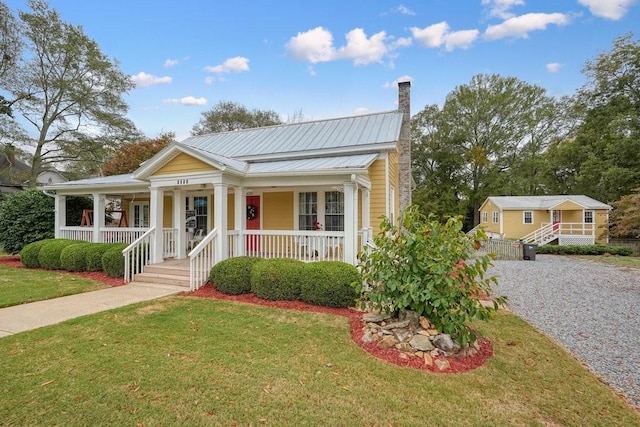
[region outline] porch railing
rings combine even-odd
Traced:
[[[163,258],[172,258],[177,256],[177,249],[176,251],[177,244],[176,239],[177,241],[178,230],[174,228],[163,228]]]
[[[592,238],[589,241],[593,240],[595,236],[595,223],[573,223],[561,222],[559,223],[542,223],[540,228],[519,239],[525,243],[545,244],[561,236],[583,236]]]
[[[213,229],[209,234],[202,239],[188,255],[190,262],[190,290],[194,291],[198,289],[206,283],[209,277],[210,271],[215,263],[215,247],[216,239],[219,238],[217,229]]]
[[[68,226],[60,228],[60,237],[64,239],[77,240],[91,242],[93,241],[93,228],[76,226]]]
[[[249,256],[256,256],[264,258],[292,258],[304,261],[330,260],[344,261],[344,233],[331,231],[279,230],[251,230],[239,231],[228,231],[229,240],[228,244],[230,257],[236,256],[240,253],[239,246],[241,241],[238,239],[244,239],[245,254]]]
[[[102,227],[100,230],[100,242],[109,243],[124,243],[131,244],[148,231],[146,228],[134,227]],[[89,227],[71,226],[61,227],[61,238],[93,242],[93,228]],[[177,229],[173,228],[163,228],[163,257],[168,258],[177,256],[176,249]]]
[[[125,263],[124,280],[126,284],[132,281],[136,274],[139,274],[143,272],[145,266],[149,264],[150,260],[150,251],[154,241],[154,234],[155,228],[150,228],[122,251]]]

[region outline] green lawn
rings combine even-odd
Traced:
[[[631,268],[640,269],[640,257],[618,256],[591,255],[590,255],[580,255],[582,256],[577,256],[578,258],[590,261],[608,264],[622,267],[626,267]]]
[[[442,425],[466,426],[525,425],[583,426],[587,425],[620,426],[640,425],[640,416],[588,372],[578,361],[517,317],[502,311],[494,322],[476,325],[493,340],[495,354],[482,368],[463,374],[437,374],[398,367],[375,359],[351,341],[347,318],[187,297],[173,297],[69,321],[65,323],[0,339],[0,425],[145,425],[385,426]]]
[[[96,281],[78,276],[50,271],[8,267],[0,264],[0,308],[36,301],[105,288],[107,286]]]

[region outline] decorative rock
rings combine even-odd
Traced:
[[[478,350],[471,346],[469,346],[460,350],[457,354],[459,356],[463,357],[470,356],[474,356],[477,354]]]
[[[455,349],[455,345],[449,334],[441,334],[436,336],[433,340],[433,345],[443,351],[447,353],[451,352]]]
[[[396,343],[395,348],[403,352],[412,354],[416,351],[409,343],[405,342],[401,342],[397,344]]]
[[[399,320],[402,321],[406,321],[410,322],[408,324],[411,329],[416,329],[419,324],[419,319],[420,317],[417,312],[409,310],[406,310],[399,313]]]
[[[417,333],[418,334],[425,336],[430,336],[429,332],[426,330],[420,329],[422,330],[418,330]]]
[[[430,334],[429,335],[435,336],[440,334],[439,333],[437,329],[435,329],[431,328],[433,329],[429,329],[426,331]]]
[[[450,366],[450,364],[448,360],[444,359],[436,359],[435,362],[435,366],[440,370],[444,370],[449,368]]]
[[[382,349],[389,349],[394,347],[398,342],[394,336],[392,335],[387,335],[378,342],[378,347]]]
[[[427,330],[431,328],[431,324],[430,323],[424,316],[420,316],[419,323],[419,324],[423,329]]]
[[[414,349],[422,351],[430,351],[434,348],[429,337],[422,335],[415,335],[410,341],[409,343]]]
[[[410,359],[408,358],[411,356],[403,352],[399,354],[399,357],[404,360]]]
[[[383,321],[392,317],[392,315],[388,313],[380,312],[375,311],[377,312],[370,312],[363,315],[363,320],[366,322],[379,322]]]
[[[363,335],[362,340],[364,343],[369,344],[375,341],[373,333],[370,331],[368,331]]]
[[[426,353],[423,355],[424,363],[425,365],[430,367],[433,366],[433,360],[432,356],[428,353]]]
[[[413,334],[407,329],[395,329],[392,331],[397,340],[401,342],[407,340]]]
[[[417,351],[413,354],[417,357],[422,358],[424,356],[424,352],[422,351]]]
[[[383,326],[383,330],[399,329],[408,327],[410,323],[408,319],[403,321],[395,322],[387,324],[388,325]]]

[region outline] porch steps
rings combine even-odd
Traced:
[[[186,263],[171,260],[158,264],[145,265],[144,272],[135,276],[133,281],[139,283],[146,283],[167,284],[189,288],[190,284],[190,274],[188,260]]]

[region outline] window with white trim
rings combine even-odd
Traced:
[[[492,214],[492,222],[495,223],[499,223],[499,211],[493,211]]]
[[[299,222],[298,226],[299,230],[316,230],[318,225],[318,209],[317,192],[300,192],[299,197],[298,214]]]
[[[534,219],[533,215],[533,211],[524,211],[523,214],[523,223],[526,224],[533,224]]]
[[[487,223],[488,221],[488,212],[483,211],[481,214],[481,222],[483,223]]]
[[[585,210],[584,213],[584,223],[590,223],[590,224],[594,223],[594,211],[590,210]]]
[[[150,207],[149,202],[131,202],[132,215],[132,219],[131,223],[133,227],[149,227],[150,215]]]
[[[324,229],[328,231],[344,231],[344,193],[337,191],[329,191],[325,193],[325,202]]]

